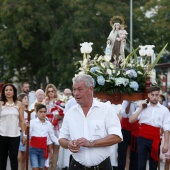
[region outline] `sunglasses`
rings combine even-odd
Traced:
[[[47,93],[54,93],[56,91],[52,90],[51,91],[47,91]]]

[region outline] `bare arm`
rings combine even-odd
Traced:
[[[169,131],[167,130],[168,131],[164,131],[164,144],[162,150],[163,153],[166,153],[168,150],[169,136]]]
[[[118,143],[121,142],[121,138],[119,136],[112,134],[113,135],[109,135],[106,137],[101,139],[95,140],[94,139],[93,147],[97,147],[110,146]]]
[[[22,144],[25,145],[26,144],[26,140],[24,136],[25,134],[25,129],[24,116],[24,109],[20,101],[18,101],[19,113],[19,121],[22,132]]]
[[[129,101],[127,106],[125,110],[125,113],[128,114],[129,114],[131,103],[131,101]]]
[[[19,111],[19,121],[21,128],[22,132],[25,132],[25,127],[24,118],[23,114],[24,116],[24,110],[22,105],[20,101],[18,101]]]
[[[121,142],[121,138],[119,136],[112,134],[113,135],[109,135],[104,138],[98,139],[93,141],[93,145],[91,146],[90,141],[84,138],[77,139],[77,142],[78,146],[90,147],[100,147],[110,146],[115,144]]]
[[[132,123],[136,122],[138,119],[139,114],[140,114],[143,109],[144,108],[141,108],[129,117],[129,122]]]

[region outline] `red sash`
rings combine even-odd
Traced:
[[[139,135],[147,139],[149,139],[153,140],[151,151],[151,157],[156,161],[160,160],[159,159],[159,146],[161,141],[160,138],[160,129],[159,127],[155,127],[150,125],[145,124],[141,124],[140,133]]]
[[[131,124],[129,122],[129,118],[123,118],[122,117],[121,122],[122,129],[126,130],[131,131]]]
[[[137,120],[135,123],[129,123],[129,118],[122,118],[121,123],[122,129],[130,131],[136,131],[137,130],[138,132],[139,129],[139,125]]]
[[[135,123],[132,123],[131,134],[131,142],[130,146],[131,150],[137,152],[137,139],[139,135],[139,124],[137,120]]]
[[[31,137],[30,143],[30,147],[31,146],[35,148],[42,149],[44,150],[44,158],[46,158],[47,160],[48,156],[48,152],[47,141],[47,137],[33,137],[35,136]]]
[[[137,151],[137,138],[139,135],[139,125],[137,120],[135,123],[129,123],[129,118],[122,118],[121,123],[122,129],[127,130],[131,132],[131,142],[130,146],[131,150],[135,151],[136,153]]]

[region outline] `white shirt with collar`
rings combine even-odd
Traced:
[[[93,103],[86,117],[85,116],[82,109],[80,105],[78,104],[70,108],[64,118],[62,126],[60,130],[60,133],[59,138],[64,138],[74,140],[83,137],[89,140],[94,140],[103,138],[111,134],[113,134],[119,136],[122,140],[122,136],[120,122],[118,118],[118,117],[113,109],[110,105],[100,102],[96,100],[93,100]],[[92,166],[97,165],[107,158],[108,157],[109,157],[112,151],[112,147],[111,146],[108,146],[104,147],[95,147],[89,148],[85,147],[81,147],[78,153],[74,153],[72,154],[75,160],[82,164],[83,165],[88,166]]]
[[[136,105],[135,102],[131,102],[129,112],[130,113],[126,114],[126,109],[129,103],[129,101],[125,100],[123,100],[122,104],[121,113],[123,118],[128,118],[134,113],[136,109]]]
[[[66,113],[71,107],[76,105],[77,103],[75,99],[76,98],[72,98],[66,103],[65,107],[64,112],[65,115]]]
[[[56,137],[53,130],[51,123],[48,121],[46,119],[44,123],[43,123],[38,119],[40,118],[37,118],[30,121],[30,137],[34,136],[37,137],[47,137],[47,145],[51,144],[51,141],[55,143],[55,145],[59,145],[58,138],[56,138]],[[49,139],[50,137],[50,141]]]
[[[164,131],[169,130],[170,130],[170,113],[168,109],[164,106],[162,105],[158,102],[156,106],[151,106],[151,104],[149,103],[147,104],[147,108],[141,111],[141,112],[138,117],[139,123],[139,124],[143,124],[142,123],[156,127],[159,127],[164,129]]]

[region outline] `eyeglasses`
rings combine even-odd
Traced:
[[[47,91],[47,93],[54,93],[56,91],[52,90],[51,91]]]

